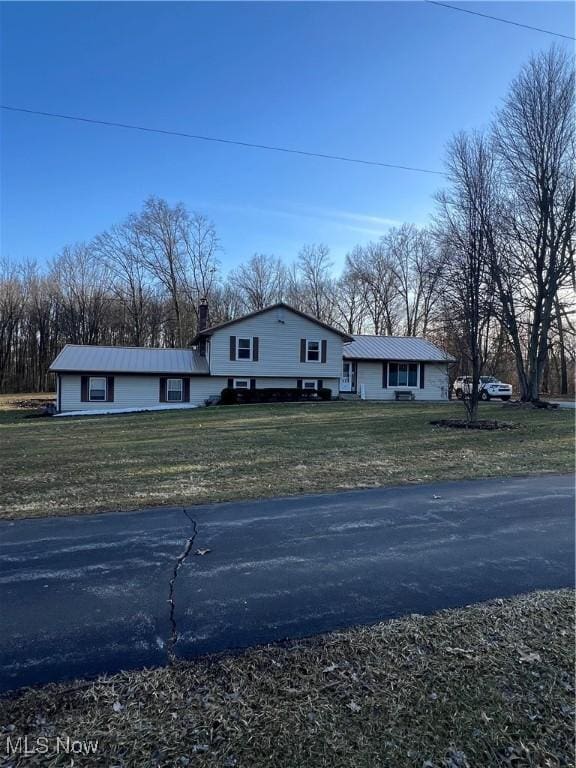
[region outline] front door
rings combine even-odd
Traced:
[[[340,392],[352,392],[352,381],[353,375],[352,363],[348,361],[343,361],[343,368],[342,375],[340,379]]]

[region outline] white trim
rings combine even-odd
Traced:
[[[244,362],[253,361],[253,336],[248,337],[246,336],[236,336],[236,360]],[[249,352],[249,357],[240,357],[239,353],[240,351],[240,340],[244,341],[248,339],[250,343]]]
[[[106,376],[90,376],[88,384],[88,402],[106,402],[108,395],[108,382]],[[104,380],[104,398],[94,398],[91,396],[92,386],[92,380]]]
[[[322,347],[321,340],[311,339],[306,339],[306,362],[321,363],[321,349]],[[318,346],[317,355],[318,353],[318,359],[310,359],[309,355],[310,351],[309,346],[311,344],[317,344]]]
[[[318,380],[316,379],[302,379],[302,388],[303,390],[308,389],[308,390],[312,389],[312,388],[316,390],[318,387]],[[314,386],[312,387],[306,387],[306,384],[311,384]]]
[[[419,388],[420,372],[420,363],[416,361],[388,361],[387,371],[388,379],[388,388],[399,389],[405,389],[407,390]],[[406,384],[390,384],[390,367],[392,364],[399,365],[416,365],[416,382],[414,385]]]
[[[175,403],[183,401],[183,378],[167,378],[166,385],[166,401],[170,403]],[[179,398],[170,398],[170,391],[174,392],[179,391]],[[170,382],[179,382],[179,389],[175,389],[170,387]]]
[[[250,389],[250,379],[248,378],[234,378],[233,381],[233,388],[236,389],[241,389],[243,390]],[[247,386],[243,386],[241,387],[237,384],[240,382],[245,382]]]

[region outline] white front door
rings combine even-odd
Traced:
[[[352,392],[352,363],[347,361],[343,361],[343,368],[342,375],[340,379],[340,392]]]

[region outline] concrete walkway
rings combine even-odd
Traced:
[[[170,508],[84,516],[0,522],[0,689],[5,690],[24,685],[165,663],[173,639],[175,652],[183,657],[308,635],[360,623],[368,623],[413,612],[423,613],[536,589],[566,587],[574,580],[573,476],[551,476],[445,483],[195,507],[187,510]],[[169,580],[192,532],[194,519],[198,532],[190,553],[178,572],[174,590],[174,627],[170,622]]]

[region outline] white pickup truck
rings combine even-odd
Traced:
[[[493,398],[499,398],[503,400],[509,400],[512,395],[512,385],[499,381],[495,376],[481,376],[479,383],[479,391],[481,400],[487,401]],[[472,376],[460,376],[455,379],[453,386],[453,392],[458,399],[462,399],[467,392],[469,392],[472,385]]]

